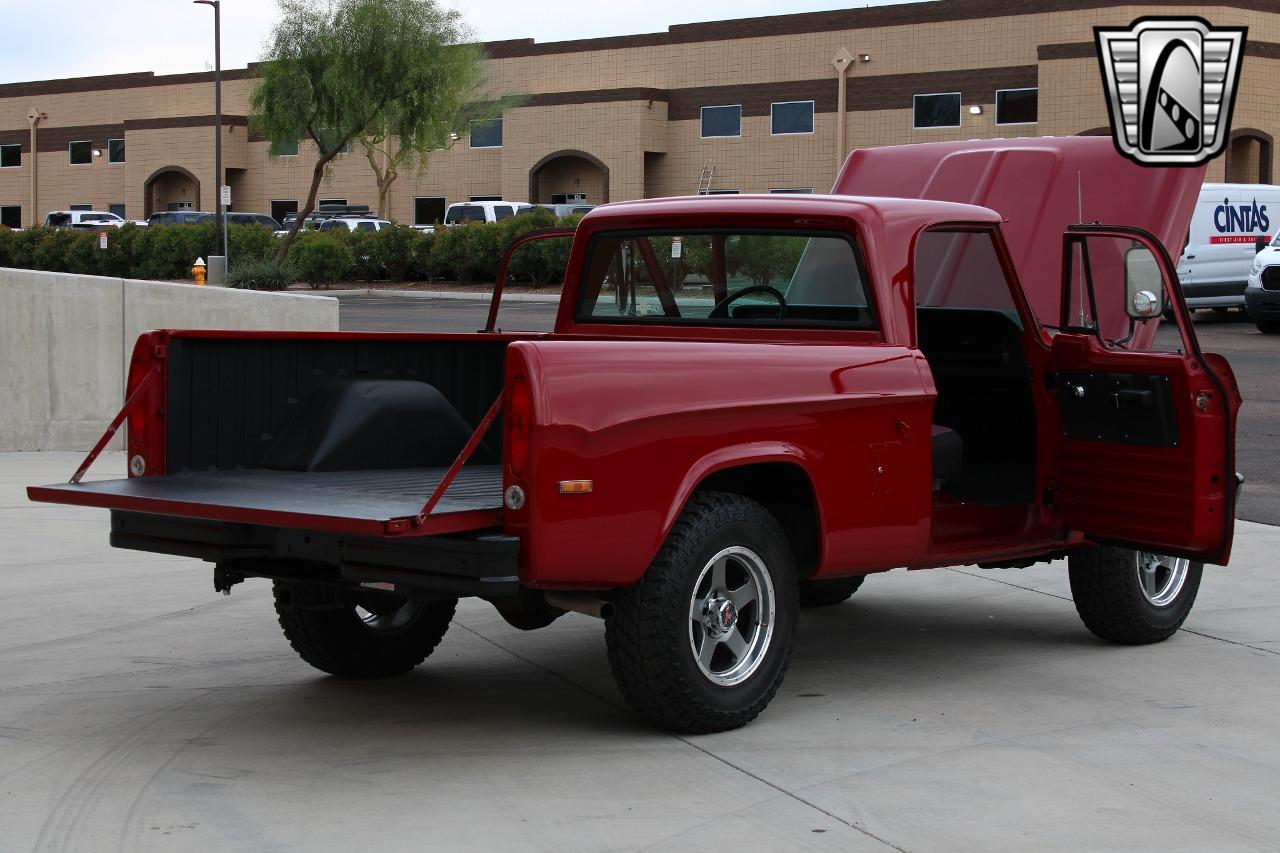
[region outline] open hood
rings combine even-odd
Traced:
[[[973,204],[992,209],[1007,220],[1001,227],[1025,292],[1040,323],[1055,325],[1059,319],[1062,270],[1062,235],[1068,225],[1083,223],[1138,226],[1156,235],[1176,260],[1184,243],[1206,167],[1142,167],[1119,155],[1109,137],[1044,137],[916,144],[856,150],[849,156],[834,185],[834,194],[928,199]]]

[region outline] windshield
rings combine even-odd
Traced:
[[[792,233],[669,233],[597,235],[591,244],[577,315],[584,322],[650,322],[707,325],[837,326],[868,329],[875,327],[861,260],[853,243],[844,235]]]

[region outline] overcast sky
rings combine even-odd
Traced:
[[[142,71],[180,73],[213,68],[212,10],[185,0],[72,0],[68,2],[0,0],[0,83]],[[844,2],[837,0],[701,0],[697,3],[668,0],[455,0],[450,4],[460,9],[481,41],[531,37],[540,42],[662,31],[673,24],[877,5],[894,1]],[[259,58],[277,12],[274,0],[223,0],[223,68],[239,68]]]

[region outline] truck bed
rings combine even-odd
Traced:
[[[167,515],[373,535],[408,533],[412,522],[448,470],[442,467],[312,473],[258,469],[187,472],[172,475],[34,486],[29,489],[31,499]],[[434,508],[426,525],[416,529],[422,533],[443,533],[486,528],[500,523],[502,476],[501,465],[468,465],[462,469]]]

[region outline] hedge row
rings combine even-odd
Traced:
[[[273,259],[280,243],[267,230],[255,225],[230,225],[228,232],[232,268],[228,283],[234,286],[276,290],[292,281],[304,281],[317,288],[341,281],[362,280],[422,281],[455,280],[463,284],[494,281],[503,251],[512,240],[529,230],[557,225],[574,225],[579,217],[556,218],[544,208],[496,223],[473,223],[425,234],[404,226],[368,231],[303,232],[293,243],[284,269],[276,269]],[[216,253],[218,241],[213,222],[196,225],[157,225],[141,228],[132,224],[108,231],[108,249],[100,249],[98,233],[38,227],[15,232],[0,227],[0,266],[141,279],[190,279],[193,261]],[[513,256],[511,277],[538,286],[561,281],[568,256],[568,238],[533,243]]]

